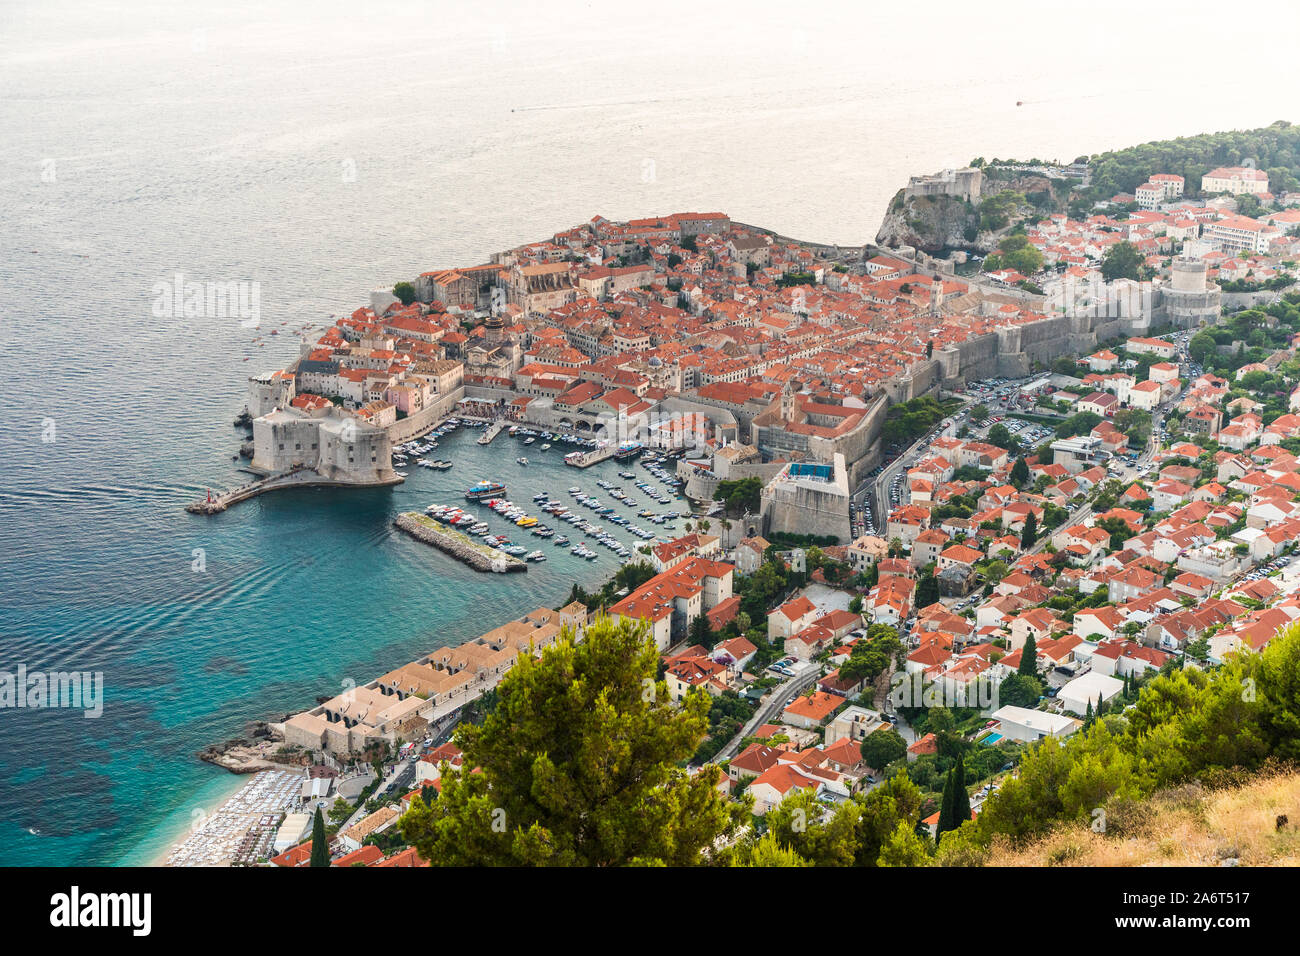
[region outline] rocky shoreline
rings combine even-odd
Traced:
[[[430,518],[415,512],[403,512],[394,521],[394,526],[421,542],[431,545],[461,561],[477,571],[502,573],[527,571],[527,565],[525,561],[475,542],[469,537],[451,529],[441,527]]]
[[[221,767],[235,774],[251,774],[270,769],[282,769],[294,765],[282,759],[276,759],[284,743],[283,736],[267,723],[262,721],[253,721],[246,727],[246,736],[228,740],[221,744],[211,745],[198,753],[198,759]]]

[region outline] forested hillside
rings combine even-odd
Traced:
[[[1300,188],[1300,127],[1285,121],[1278,121],[1267,127],[1251,130],[1218,132],[1147,143],[1096,155],[1090,159],[1091,182],[1089,191],[1094,198],[1106,198],[1119,192],[1130,193],[1155,173],[1172,173],[1184,176],[1188,195],[1198,195],[1201,177],[1215,167],[1249,165],[1268,171],[1270,190],[1274,193]]]

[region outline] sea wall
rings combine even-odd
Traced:
[[[392,444],[400,444],[431,429],[454,411],[456,403],[465,397],[466,389],[462,386],[438,398],[435,402],[419,412],[398,421],[388,427],[389,438]]]

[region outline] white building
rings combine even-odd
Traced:
[[[1201,186],[1202,192],[1209,194],[1225,192],[1235,194],[1247,193],[1260,194],[1268,192],[1268,176],[1263,170],[1243,167],[1219,167],[1205,174],[1202,179]]]
[[[1058,692],[1057,696],[1066,711],[1082,716],[1086,713],[1090,704],[1095,714],[1099,697],[1104,702],[1108,702],[1123,691],[1123,682],[1115,678],[1096,672],[1089,672],[1065,684]]]
[[[1064,737],[1074,732],[1079,727],[1079,722],[1067,716],[1010,705],[1000,708],[992,714],[992,719],[1000,721],[999,730],[1003,737],[1019,742],[1033,742],[1046,737]]]

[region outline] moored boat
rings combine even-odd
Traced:
[[[500,482],[492,481],[481,481],[465,492],[465,497],[470,500],[478,501],[503,495],[506,491],[506,486]]]

